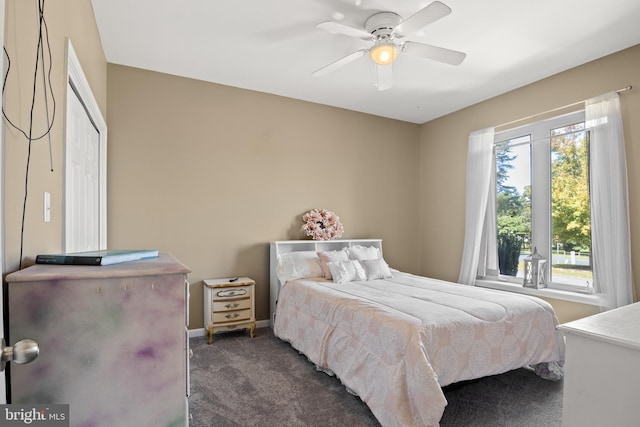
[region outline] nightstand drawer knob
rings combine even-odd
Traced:
[[[231,314],[228,314],[224,316],[228,319],[232,319],[232,318],[234,319],[238,317],[239,317],[239,313],[235,313]]]
[[[225,307],[229,309],[230,308],[236,308],[240,305],[237,303],[233,303],[235,304],[226,304]]]

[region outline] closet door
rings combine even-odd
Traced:
[[[99,157],[100,149],[100,136],[88,113],[73,87],[69,82],[67,93],[67,118],[65,207],[65,252],[91,251],[100,249],[100,229],[99,225],[100,193],[99,181],[100,169]]]

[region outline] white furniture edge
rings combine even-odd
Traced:
[[[640,350],[640,330],[637,325],[640,325],[640,303],[634,303],[587,317],[562,324],[557,327],[564,335],[573,334],[591,338],[619,346],[629,348],[636,351]]]
[[[296,240],[276,241],[270,242],[270,316],[269,320],[271,328],[273,328],[275,318],[276,306],[281,285],[276,273],[277,267],[278,257],[283,254],[291,252],[306,251],[326,251],[339,250],[357,245],[366,246],[373,246],[378,248],[382,254],[382,239],[340,239],[338,240],[317,241],[315,240]]]

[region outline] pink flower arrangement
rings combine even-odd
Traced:
[[[314,240],[333,240],[339,238],[343,235],[344,230],[338,215],[331,211],[324,209],[313,209],[302,216],[303,223],[305,223],[302,228],[304,232]]]

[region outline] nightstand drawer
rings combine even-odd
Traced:
[[[245,299],[227,300],[222,301],[213,299],[213,312],[221,312],[235,310],[242,310],[251,308],[251,298],[243,298]]]
[[[213,324],[218,323],[235,322],[247,320],[251,319],[251,310],[249,307],[248,309],[232,311],[222,312],[213,312]]]
[[[213,300],[218,301],[224,299],[245,297],[249,297],[251,290],[251,286],[238,286],[236,287],[232,287],[218,288],[213,290]]]

